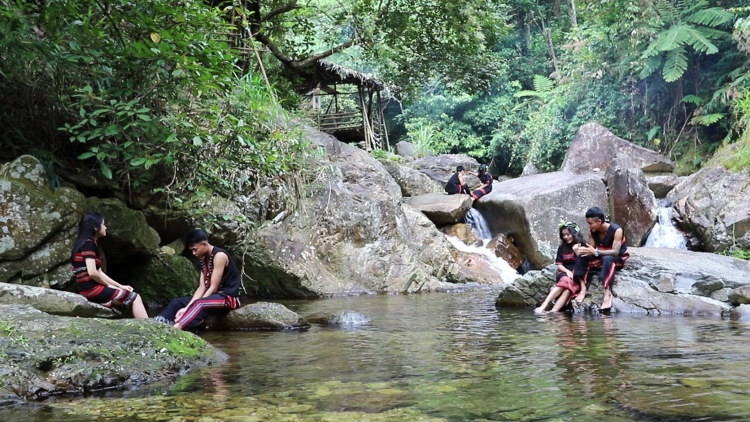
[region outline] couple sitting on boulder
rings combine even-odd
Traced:
[[[196,228],[188,232],[185,239],[185,244],[200,261],[201,265],[200,285],[193,295],[174,299],[170,303],[155,319],[181,329],[197,329],[207,316],[239,307],[240,303],[238,298],[240,283],[240,275],[236,266],[225,250],[209,244],[206,233]],[[149,318],[142,300],[131,286],[119,284],[101,270],[101,253],[98,241],[106,235],[107,228],[102,215],[95,212],[86,212],[80,221],[78,237],[74,247],[71,259],[79,293],[92,302],[99,303],[106,307],[117,305],[131,306],[134,318]]]
[[[445,187],[445,191],[449,194],[459,194],[459,193],[471,195],[472,199],[476,200],[491,192],[492,188],[493,178],[491,174],[487,171],[487,166],[483,164],[479,166],[478,177],[482,185],[472,192],[469,187],[464,181],[464,176],[467,172],[463,166],[457,166],[457,171],[451,177]]]
[[[565,222],[559,226],[559,235],[562,242],[557,252],[556,262],[558,271],[556,278],[557,284],[553,287],[543,303],[533,311],[543,314],[552,301],[557,299],[551,311],[555,312],[561,310],[573,298],[578,302],[582,302],[586,295],[589,269],[600,269],[599,279],[604,287],[603,300],[599,312],[607,312],[611,310],[613,299],[611,288],[616,270],[624,267],[625,262],[629,257],[627,250],[627,241],[620,226],[606,220],[603,211],[597,207],[593,207],[586,211],[586,219],[590,232],[590,242],[585,241],[577,225],[572,222]]]

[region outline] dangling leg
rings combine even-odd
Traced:
[[[561,310],[569,301],[571,297],[571,291],[567,289],[564,289],[551,311],[552,312],[557,312]]]
[[[544,313],[551,302],[556,298],[560,296],[564,289],[557,286],[553,286],[550,292],[547,296],[544,302],[538,307],[534,309],[534,313]]]

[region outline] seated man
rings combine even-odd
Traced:
[[[606,221],[603,211],[597,207],[593,207],[586,211],[586,220],[590,230],[590,238],[589,245],[579,247],[578,252],[579,257],[576,261],[574,272],[574,281],[581,283],[582,289],[579,295],[581,299],[585,297],[588,272],[589,268],[601,269],[599,278],[604,286],[604,293],[600,311],[605,312],[611,310],[613,298],[611,288],[616,270],[622,268],[630,255],[627,251],[627,242],[622,229],[619,225]]]
[[[465,173],[465,170],[463,166],[459,165],[456,172],[451,177],[445,187],[445,191],[449,194],[459,194],[457,193],[469,194],[471,193],[469,187],[464,181],[463,177]]]
[[[201,266],[200,282],[198,287],[193,295],[173,299],[170,304],[154,319],[174,326],[180,329],[197,329],[207,316],[222,313],[240,306],[240,302],[238,298],[240,285],[240,274],[235,264],[224,249],[211,245],[205,232],[198,229],[193,229],[186,234],[185,241],[186,247],[200,260]]]

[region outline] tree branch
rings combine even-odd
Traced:
[[[291,11],[300,7],[297,4],[297,0],[291,0],[286,4],[280,7],[269,12],[262,17],[263,22],[269,21],[278,15]]]
[[[264,33],[254,34],[254,38],[263,44],[282,64],[291,69],[298,69],[303,68],[319,60],[330,56],[356,44],[357,40],[355,37],[346,42],[321,53],[309,57],[302,60],[294,60],[284,54],[273,41],[271,41]]]

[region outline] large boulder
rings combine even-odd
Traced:
[[[666,175],[659,175],[647,177],[648,186],[652,191],[657,199],[662,199],[667,197],[669,193],[673,189],[682,181],[687,177],[685,176],[678,176],[674,174],[668,174]]]
[[[194,367],[215,364],[226,360],[227,356],[193,334],[151,320],[83,318],[52,316],[25,305],[0,305],[0,327],[4,328],[0,340],[0,402],[30,400],[63,394],[86,395],[93,392],[117,388],[127,388],[175,377]]]
[[[710,165],[685,179],[670,192],[669,196],[675,199],[675,208],[680,216],[681,223],[680,228],[697,236],[706,251],[723,251],[735,246],[750,248],[750,172],[745,169],[736,173],[730,171],[719,165]]]
[[[50,189],[46,172],[37,159],[31,156],[22,156],[3,167],[0,173],[0,282],[22,283],[60,287],[66,285],[70,280],[72,275],[69,268],[70,256],[77,230],[77,224],[85,208],[85,200],[82,194],[69,188]],[[58,271],[62,267],[68,267],[66,271]]]
[[[38,310],[49,314],[75,317],[98,318],[112,318],[118,316],[113,310],[89,301],[79,294],[45,288],[4,283],[0,283],[0,304],[10,305],[14,304],[31,306]]]
[[[608,213],[606,189],[604,184],[598,176],[591,174],[575,174],[567,172],[553,172],[518,178],[495,184],[492,192],[476,201],[474,205],[484,216],[493,235],[500,233],[512,236],[515,244],[527,258],[533,268],[541,268],[554,261],[559,243],[559,225],[561,221],[572,221],[577,223],[582,229],[586,229],[585,212],[590,206],[598,206]]]
[[[604,127],[596,123],[587,123],[580,127],[565,156],[561,170],[580,174],[591,172],[595,167],[605,172],[612,160],[618,155],[629,156],[638,168],[645,173],[669,173],[673,171],[674,165],[668,158],[654,151],[636,145],[620,138]]]
[[[747,274],[750,269],[750,263],[730,257],[713,254],[674,249],[642,248],[630,248],[631,257],[623,269],[617,273],[612,290],[615,297],[612,311],[638,313],[723,315],[728,313],[732,307],[726,291],[746,289],[750,284]],[[521,277],[499,294],[496,302],[498,306],[535,306],[543,301],[554,282],[556,270],[553,264],[540,271],[532,271]],[[596,275],[590,279],[589,293],[582,310],[596,309],[602,298],[603,291]]]
[[[443,226],[439,228],[441,232],[450,237],[455,237],[462,241],[465,244],[471,246],[483,246],[483,241],[479,236],[475,229],[469,224],[463,223],[458,223],[451,225]]]
[[[477,171],[479,164],[475,159],[464,155],[454,154],[444,154],[442,155],[425,157],[411,162],[409,165],[426,175],[444,187],[450,178],[456,171],[456,167],[460,165],[464,167],[467,171]],[[481,184],[478,178],[471,174],[466,174],[465,179],[465,183],[472,187]]]
[[[109,269],[107,274],[122,284],[132,286],[136,292],[141,295],[147,307],[152,308],[162,307],[168,304],[171,299],[184,296],[192,296],[199,284],[200,274],[196,265],[184,256],[161,253],[157,256],[150,256],[139,259],[131,259],[129,264]]]
[[[464,218],[472,205],[472,198],[468,195],[462,194],[448,195],[441,193],[432,193],[413,197],[409,202],[410,206],[420,211],[425,215],[437,226],[441,226],[463,222]]]
[[[265,222],[242,243],[230,246],[235,256],[244,257],[244,271],[254,279],[247,284],[265,293],[280,296],[307,297],[384,292],[412,292],[437,289],[457,271],[446,239],[425,216],[401,203],[401,190],[380,162],[364,151],[338,141],[330,135],[308,129],[308,139],[325,154],[313,157],[312,167],[329,169],[323,174],[324,182],[311,184],[314,190],[310,196],[300,198],[296,211],[281,218]]]
[[[609,202],[612,220],[621,226],[629,245],[639,246],[643,238],[653,226],[657,219],[656,209],[657,203],[654,194],[649,188],[645,177],[642,171],[634,166],[632,160],[626,156],[619,156],[611,161],[606,173]]]
[[[381,162],[389,173],[394,179],[401,189],[401,193],[403,197],[410,197],[432,193],[444,192],[444,186],[439,184],[424,174],[407,165],[403,165],[397,162],[389,160],[381,160]]]
[[[142,212],[128,208],[124,202],[114,198],[104,199],[89,197],[86,201],[89,210],[98,212],[103,215],[108,234],[100,242],[100,246],[107,255],[107,265],[115,265],[125,262],[133,256],[157,256],[160,240],[156,231],[148,225]]]
[[[238,309],[230,311],[227,315],[223,316],[209,318],[205,324],[209,330],[273,330],[304,329],[310,327],[309,323],[297,314],[279,303],[258,302],[244,306]]]

